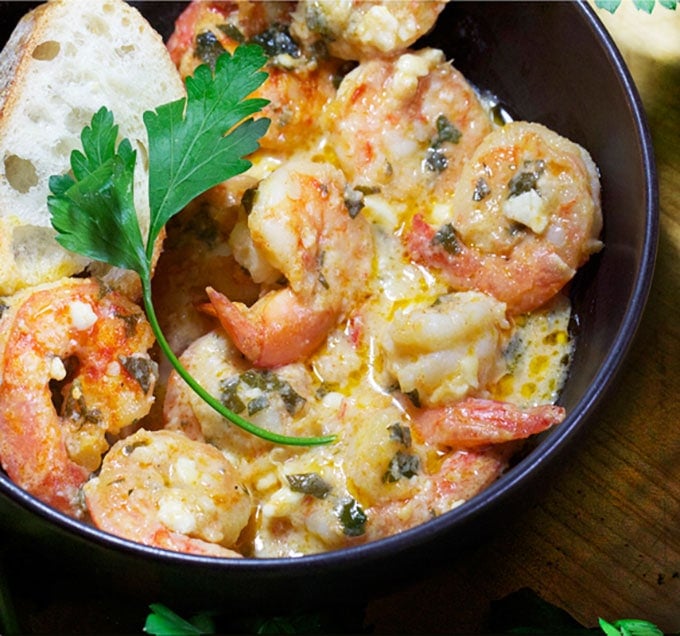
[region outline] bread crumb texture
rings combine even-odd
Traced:
[[[18,24],[0,55],[0,294],[10,294],[22,288],[79,273],[89,266],[88,260],[62,249],[54,238],[47,205],[49,176],[68,172],[71,151],[81,146],[80,133],[103,105],[113,111],[121,139],[127,137],[139,154],[135,175],[135,201],[143,236],[147,232],[149,220],[147,167],[143,160],[147,155],[147,137],[143,122],[143,112],[184,96],[183,84],[161,38],[138,11],[121,0],[53,0],[28,13]],[[124,289],[135,287],[130,278],[134,274],[110,271],[111,282]],[[108,274],[98,265],[98,274]]]

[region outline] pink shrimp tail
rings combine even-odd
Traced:
[[[307,357],[322,344],[336,320],[336,314],[330,310],[316,310],[301,305],[291,290],[287,288],[266,295],[250,308],[232,302],[224,295],[209,287],[207,291],[212,308],[207,310],[216,316],[236,347],[257,367],[272,368],[288,364]]]
[[[468,398],[459,402],[439,408],[421,410],[415,417],[414,426],[424,440],[432,444],[460,448],[471,448],[523,439],[543,431],[563,421],[566,413],[564,408],[556,405],[543,405],[523,409],[510,403],[478,398]]]
[[[413,219],[412,227],[406,236],[406,246],[412,258],[416,261],[436,268],[442,271],[445,278],[458,289],[471,289],[476,287],[476,280],[479,275],[482,263],[472,250],[460,241],[455,242],[449,252],[436,242],[436,230],[428,224],[420,214],[416,214]]]

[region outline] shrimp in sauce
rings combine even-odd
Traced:
[[[500,379],[507,369],[502,353],[512,330],[506,315],[506,306],[488,295],[477,292],[461,292],[439,296],[427,303],[410,302],[407,308],[397,308],[385,331],[381,342],[386,368],[395,378],[402,392],[409,395],[416,394],[418,402],[425,406],[439,406],[482,391]]]
[[[7,306],[0,321],[0,459],[5,470],[14,481],[41,500],[69,514],[81,517],[80,488],[91,473],[99,468],[101,457],[109,448],[108,437],[115,436],[147,415],[154,400],[156,365],[147,354],[154,341],[151,329],[139,307],[118,293],[109,290],[93,279],[65,279],[56,283],[27,289],[5,300]]]
[[[250,517],[251,505],[249,494],[239,480],[235,468],[220,451],[209,445],[196,442],[177,432],[140,430],[136,433],[116,443],[106,455],[99,473],[84,485],[85,499],[89,513],[96,526],[103,530],[147,545],[194,554],[224,557],[240,557],[239,553],[233,550]]]
[[[291,435],[319,434],[324,419],[309,423],[300,422],[301,411],[307,410],[312,396],[305,376],[295,364],[277,369],[275,374],[267,370],[253,369],[222,330],[215,330],[203,336],[190,345],[180,358],[183,365],[209,393],[219,399],[232,410],[245,416],[254,424],[276,433]],[[170,376],[164,406],[165,429],[181,431],[193,439],[206,442],[242,457],[254,457],[270,448],[270,444],[230,424],[195,394],[174,370]]]
[[[388,56],[407,48],[432,28],[447,1],[395,0],[368,1],[364,0],[301,0],[296,10],[291,30],[303,42],[322,42],[333,56],[348,60],[363,60],[368,58]]]
[[[168,49],[182,76],[191,75],[197,66],[203,63],[214,64],[218,56],[225,51],[232,53],[238,45],[247,42],[255,42],[263,47],[270,60],[266,67],[269,79],[251,96],[265,98],[271,102],[262,110],[262,115],[270,118],[272,122],[268,131],[260,141],[260,147],[288,155],[290,151],[306,143],[318,128],[319,114],[325,103],[334,95],[338,74],[342,72],[342,62],[303,47],[291,36],[290,27],[295,2],[269,1],[256,1],[222,2],[194,0],[179,17],[175,30],[168,43]]]
[[[443,53],[435,49],[425,49],[415,52],[406,52],[394,58],[370,60],[362,63],[344,77],[337,94],[324,111],[324,121],[329,145],[351,184],[367,191],[379,191],[386,199],[423,202],[428,199],[446,202],[452,194],[464,164],[492,128],[491,120],[473,89],[456,69],[444,59]]]
[[[510,313],[519,314],[536,309],[555,296],[573,277],[577,268],[583,265],[602,245],[598,237],[602,227],[598,173],[593,161],[584,149],[539,124],[514,121],[495,131],[486,138],[464,169],[452,203],[453,217],[437,230],[417,215],[406,240],[409,251],[414,259],[437,270],[452,287],[459,290],[476,289],[490,294],[507,304]]]
[[[366,293],[366,284],[373,267],[373,247],[370,226],[360,214],[354,215],[346,197],[347,187],[343,174],[329,164],[316,163],[305,160],[290,160],[260,183],[247,222],[250,238],[254,247],[273,268],[277,278],[284,277],[287,286],[266,291],[250,308],[230,300],[210,287],[208,293],[215,314],[236,345],[257,367],[274,367],[298,360],[312,353],[326,338],[331,328],[343,320]]]

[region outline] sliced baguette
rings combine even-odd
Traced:
[[[20,21],[0,55],[0,295],[9,294],[27,286],[51,281],[87,270],[131,296],[139,294],[139,282],[136,275],[86,260],[61,248],[54,238],[47,203],[49,176],[69,171],[70,152],[81,145],[80,133],[100,106],[107,106],[114,114],[120,136],[129,138],[138,153],[134,184],[136,208],[144,237],[149,223],[147,163],[147,137],[142,117],[144,111],[184,96],[184,86],[161,38],[138,11],[121,0],[51,0],[29,13]]]

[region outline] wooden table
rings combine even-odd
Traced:
[[[521,588],[531,588],[543,599],[562,608],[585,626],[596,626],[598,616],[610,620],[627,617],[647,619],[667,632],[680,632],[680,395],[680,74],[680,14],[657,6],[651,16],[632,9],[631,0],[624,0],[614,17],[598,11],[621,47],[644,100],[655,144],[661,196],[661,232],[657,268],[647,310],[613,396],[600,411],[598,418],[546,493],[491,542],[465,555],[451,567],[368,604],[364,617],[375,633],[455,632],[480,633],[487,629],[491,603]],[[140,632],[150,599],[140,599],[137,606],[114,598],[87,600],[87,605],[74,599],[74,591],[57,591],[54,597],[20,592],[15,602],[26,629],[39,633]]]

